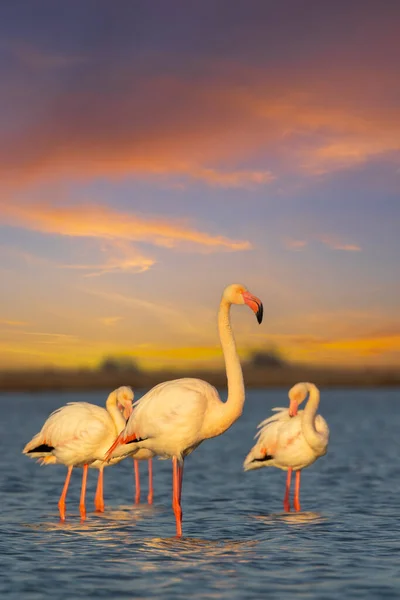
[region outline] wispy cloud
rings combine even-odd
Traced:
[[[362,249],[358,244],[345,242],[335,236],[323,234],[325,235],[316,235],[312,236],[308,239],[300,239],[284,238],[283,243],[286,248],[290,250],[302,250],[308,246],[312,242],[316,241],[321,243],[333,250],[337,250],[355,252],[361,251]]]
[[[258,186],[269,183],[275,179],[274,175],[269,171],[252,171],[248,170],[226,171],[208,168],[192,168],[189,172],[191,177],[202,180],[211,185],[228,188],[242,188]]]
[[[111,305],[118,304],[150,312],[153,320],[162,322],[167,331],[172,330],[176,333],[179,331],[179,333],[185,332],[198,337],[199,331],[196,317],[193,321],[181,308],[177,308],[160,302],[154,302],[135,297],[133,294],[129,296],[116,292],[101,291],[90,288],[83,288],[80,290],[104,300]]]
[[[0,325],[4,325],[10,327],[15,327],[17,328],[22,327],[27,325],[28,323],[25,321],[14,320],[0,319]]]
[[[76,237],[90,237],[108,240],[122,240],[151,243],[156,246],[171,248],[188,245],[192,248],[207,248],[214,251],[222,250],[229,251],[247,250],[251,248],[250,242],[243,240],[235,240],[219,235],[211,235],[195,228],[183,220],[176,221],[159,218],[146,217],[132,213],[119,211],[107,206],[92,203],[76,205],[57,205],[49,203],[3,203],[1,207],[0,222],[38,231]]]
[[[18,331],[18,335],[29,336],[35,338],[34,343],[37,344],[74,344],[79,342],[79,338],[77,336],[69,334],[34,331]]]
[[[361,251],[361,247],[357,244],[351,243],[346,243],[342,241],[338,238],[334,236],[328,235],[321,235],[316,237],[324,244],[330,248],[334,250],[338,250],[355,252]]]
[[[297,239],[285,238],[284,240],[284,244],[287,249],[294,250],[301,250],[305,248],[308,244],[308,241],[303,239]]]
[[[116,324],[122,320],[122,317],[118,316],[114,316],[112,317],[103,317],[99,318],[99,321],[104,325],[108,327],[112,326]]]
[[[106,259],[103,263],[95,264],[81,264],[59,265],[63,268],[83,271],[85,277],[93,277],[111,273],[141,273],[148,270],[155,264],[155,260],[140,253],[135,247],[124,240],[109,240],[101,245],[101,252],[106,255]]]

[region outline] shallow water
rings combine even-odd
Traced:
[[[142,505],[133,506],[133,470],[130,458],[104,472],[106,511],[102,516],[91,512],[98,471],[90,470],[87,500],[88,519],[81,524],[78,509],[81,470],[74,471],[67,500],[67,523],[59,524],[57,505],[66,471],[62,466],[41,467],[20,454],[24,444],[38,431],[49,412],[68,401],[81,400],[104,404],[103,394],[0,394],[2,454],[0,469],[1,508],[0,513],[0,598],[29,600],[91,598],[188,598],[271,599],[294,598],[326,600],[400,598],[400,534],[399,389],[385,390],[322,390],[321,412],[330,425],[331,439],[328,454],[302,473],[301,513],[283,513],[282,503],[286,473],[271,468],[244,473],[241,464],[251,445],[257,423],[268,416],[271,408],[288,404],[285,390],[248,391],[244,415],[224,436],[203,443],[186,461],[183,489],[183,539],[175,539],[174,518],[170,507],[171,487],[171,462],[154,460],[154,506],[146,506],[147,466],[142,462]]]

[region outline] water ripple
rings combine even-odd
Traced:
[[[60,523],[56,505],[66,474],[62,467],[41,468],[21,455],[22,446],[40,427],[43,420],[58,405],[78,398],[71,394],[34,396],[28,394],[0,396],[0,401],[7,405],[0,427],[4,450],[0,471],[0,488],[3,498],[0,523],[0,596],[12,600],[27,600],[96,598],[127,599],[136,598],[257,600],[262,597],[326,600],[400,598],[400,579],[397,560],[400,550],[398,433],[400,427],[399,390],[328,390],[323,392],[322,411],[332,430],[328,455],[304,472],[302,479],[302,512],[282,513],[285,473],[270,469],[244,474],[241,462],[252,442],[256,423],[267,416],[271,407],[286,403],[286,391],[279,391],[249,392],[245,412],[237,424],[223,436],[202,445],[187,461],[183,490],[184,538],[176,539],[171,503],[171,464],[167,461],[154,461],[155,499],[153,506],[133,505],[133,472],[131,459],[105,471],[105,514],[91,512],[97,472],[89,471],[88,519],[82,524],[78,511],[80,472],[73,473],[67,505],[67,522]],[[99,395],[89,394],[84,399],[101,403]],[[29,420],[21,420],[20,414],[29,414]]]

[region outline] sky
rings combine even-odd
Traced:
[[[264,322],[259,326],[250,311],[232,307],[232,323],[242,358],[255,350],[276,348],[287,361],[353,366],[395,366],[400,364],[400,197],[400,31],[400,3],[388,0],[234,0],[114,0],[70,0],[66,2],[5,0],[0,5],[0,364],[5,368],[53,366],[94,367],[107,355],[130,356],[146,369],[167,366],[177,369],[222,364],[215,319],[222,290],[230,283],[243,283],[264,302]]]

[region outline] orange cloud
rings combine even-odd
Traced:
[[[157,246],[172,248],[188,243],[192,248],[206,248],[210,250],[227,250],[231,251],[246,250],[251,248],[250,241],[232,240],[223,236],[213,236],[190,227],[184,221],[176,222],[159,219],[146,218],[131,213],[118,211],[106,206],[91,204],[69,206],[46,203],[26,204],[18,203],[4,203],[1,208],[0,222],[7,224],[16,225],[37,231],[76,237],[90,237],[108,240],[124,240],[150,243]]]
[[[267,165],[270,160],[279,161],[284,169],[303,170],[310,174],[319,174],[360,164],[372,158],[400,151],[400,110],[396,104],[383,107],[365,94],[360,98],[360,89],[370,84],[370,75],[359,70],[333,69],[329,78],[311,70],[298,73],[250,69],[216,62],[208,74],[197,80],[167,76],[146,77],[131,83],[125,82],[123,93],[117,85],[103,94],[88,87],[79,79],[80,89],[69,88],[37,119],[24,123],[24,130],[2,138],[0,145],[0,171],[3,181],[11,180],[18,183],[35,178],[58,178],[66,175],[80,177],[142,175],[171,176],[201,180],[213,186],[242,187],[267,184],[276,176]],[[376,88],[385,89],[389,95],[393,85],[393,75],[383,71],[374,75]],[[247,166],[256,153],[264,157],[261,168],[233,169],[229,166],[245,161]]]
[[[351,243],[347,243],[343,242],[336,237],[331,235],[316,235],[311,238],[317,240],[330,248],[334,250],[351,251],[361,251],[361,247],[357,244]],[[302,250],[309,244],[308,240],[301,239],[297,239],[285,238],[283,242],[286,248],[292,250]]]
[[[317,236],[319,240],[330,248],[335,250],[352,251],[361,251],[361,247],[359,245],[351,243],[344,243],[335,237],[326,235]]]

